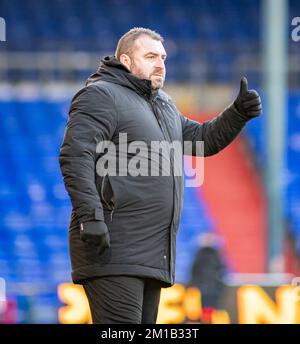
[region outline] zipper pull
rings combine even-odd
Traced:
[[[110,214],[110,219],[112,223],[113,217],[113,215],[114,209],[113,209]]]

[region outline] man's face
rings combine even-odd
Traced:
[[[153,39],[148,36],[144,35],[136,40],[134,44],[133,51],[130,57],[131,59],[131,64],[129,68],[132,73],[141,78],[151,80],[151,84],[153,89],[158,89],[163,87],[166,73],[165,64],[166,56],[167,58],[166,52],[161,42]]]

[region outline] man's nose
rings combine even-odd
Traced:
[[[163,69],[165,68],[165,64],[163,59],[161,58],[157,58],[155,65],[155,67]]]

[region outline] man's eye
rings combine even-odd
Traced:
[[[148,56],[149,59],[154,59],[156,57],[152,56]]]

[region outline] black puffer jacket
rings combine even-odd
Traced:
[[[119,150],[119,133],[126,133],[128,142],[143,141],[150,147],[151,141],[204,141],[205,156],[213,155],[225,147],[236,137],[249,118],[237,112],[233,104],[217,117],[212,120],[202,123],[192,121],[180,114],[171,100],[163,91],[152,91],[150,80],[143,80],[133,75],[115,57],[107,57],[102,60],[100,68],[88,81],[86,86],[75,95],[71,103],[70,114],[59,158],[65,185],[71,198],[73,208],[71,216],[69,231],[70,250],[72,267],[72,276],[74,283],[81,283],[87,278],[108,275],[134,275],[144,277],[151,277],[162,281],[164,286],[171,286],[174,282],[176,239],[182,208],[183,188],[183,178],[178,176],[112,176],[100,177],[96,172],[96,163],[100,156],[96,151],[97,144],[104,140],[111,140]],[[105,250],[102,255],[98,255],[95,248],[79,239],[79,223],[94,220],[104,220],[109,230],[111,246]],[[128,153],[128,159],[133,156]]]

